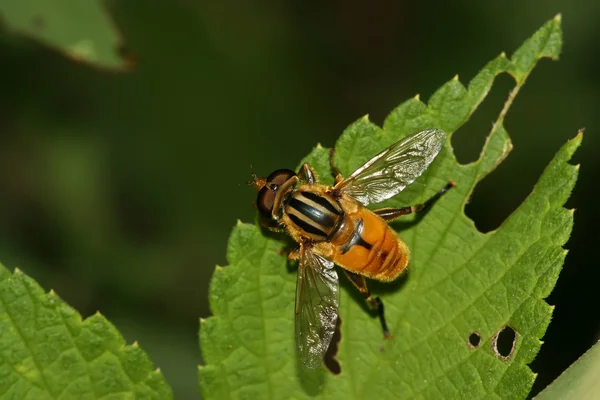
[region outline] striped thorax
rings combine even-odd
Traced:
[[[302,235],[317,242],[330,239],[343,219],[344,213],[338,201],[328,193],[312,191],[305,187],[305,190],[298,190],[291,193],[284,206],[284,213],[289,219],[294,228],[301,231]]]

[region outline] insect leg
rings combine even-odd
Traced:
[[[335,175],[335,184],[333,185],[336,185],[344,179],[340,169],[335,166],[334,163],[334,159],[335,149],[331,147],[330,152],[329,161],[331,170]]]
[[[368,288],[365,277],[348,271],[347,270],[343,270],[347,277],[363,296],[371,308],[376,311],[378,316],[380,320],[385,339],[392,338],[387,325],[384,314],[384,307],[383,303],[379,297],[372,297]]]
[[[290,250],[288,254],[288,260],[291,261],[295,261],[299,260],[300,255],[299,248],[295,248],[297,249]]]
[[[400,217],[404,215],[410,214],[417,211],[415,205],[410,207],[394,208],[386,208],[375,210],[374,211],[375,214],[387,221],[391,221]]]
[[[315,172],[313,168],[307,163],[304,163],[301,167],[298,176],[303,179],[310,185],[312,185],[316,183]]]
[[[259,218],[259,223],[265,228],[271,231],[276,232],[284,232],[284,230],[278,221],[275,221],[271,219],[267,218],[266,218],[261,215]]]
[[[373,211],[374,213],[382,218],[387,221],[390,221],[398,218],[401,216],[413,213],[422,211],[430,207],[441,197],[449,190],[456,185],[452,180],[449,180],[447,184],[438,192],[430,198],[423,203],[412,206],[407,207],[395,208],[385,208]]]

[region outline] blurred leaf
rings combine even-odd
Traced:
[[[600,345],[597,343],[574,363],[558,378],[537,396],[536,395],[535,400],[567,400],[571,399],[582,400],[588,400],[597,399],[600,392],[600,380],[597,379],[600,374]]]
[[[109,17],[100,0],[71,1],[67,0],[55,0],[51,1],[33,0],[0,0],[0,23],[4,23],[12,31],[35,39],[60,51],[70,58],[110,69],[122,69],[128,67],[129,62],[119,53],[123,50],[120,34]]]
[[[137,344],[125,346],[123,339],[114,326],[98,313],[82,321],[81,316],[58,297],[53,291],[45,293],[36,282],[18,270],[12,274],[0,265],[0,379],[0,399],[56,399],[134,398],[155,399],[171,398],[171,390],[158,369],[153,371],[150,360]]]
[[[581,141],[581,135],[564,145],[544,172],[531,194],[496,231],[482,235],[464,214],[464,207],[477,184],[506,157],[513,146],[502,124],[510,105],[538,60],[543,57],[558,58],[561,46],[560,16],[555,17],[531,37],[509,59],[503,54],[491,61],[465,88],[456,77],[442,86],[425,105],[417,97],[404,102],[387,117],[382,129],[363,118],[347,128],[336,144],[336,163],[346,176],[379,151],[412,132],[431,127],[441,128],[451,134],[462,126],[487,95],[497,74],[508,71],[517,82],[498,118],[476,163],[458,165],[449,141],[426,173],[396,198],[384,202],[385,206],[402,206],[423,202],[452,179],[458,184],[424,216],[410,216],[392,226],[402,229],[402,237],[413,253],[408,273],[393,285],[372,284],[373,292],[382,296],[393,338],[384,342],[378,321],[366,311],[365,303],[345,281],[339,313],[343,321],[337,357],[342,373],[334,376],[324,369],[310,370],[301,365],[295,352],[293,321],[296,270],[289,271],[282,249],[285,245],[255,226],[241,223],[234,228],[228,247],[228,268],[217,267],[212,278],[209,299],[214,316],[201,322],[200,343],[206,365],[199,368],[200,389],[206,398],[304,398],[317,395],[324,398],[525,398],[536,378],[528,366],[540,349],[541,339],[550,321],[552,309],[544,300],[553,289],[566,254],[562,246],[570,235],[573,221],[572,212],[562,208],[575,183],[579,169],[567,163]],[[309,161],[319,172],[323,182],[331,183],[326,150],[318,146],[304,161]],[[509,341],[507,349],[493,350],[503,339],[496,336],[507,324],[516,332],[515,341]],[[468,346],[468,339],[473,332],[481,338],[479,346]]]

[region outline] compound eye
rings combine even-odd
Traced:
[[[259,191],[256,202],[257,207],[261,215],[267,218],[272,219],[272,213],[275,197],[275,192],[271,190],[265,186]]]
[[[279,169],[281,170],[277,170],[270,174],[267,178],[267,184],[276,184],[278,188],[280,186],[287,181],[287,180],[296,175],[297,174],[293,171],[288,169]]]
[[[259,211],[262,216],[272,220],[272,214],[276,193],[280,186],[286,182],[287,180],[296,175],[294,171],[286,169],[280,169],[272,173],[267,177],[265,186],[261,188],[258,194],[256,204]]]

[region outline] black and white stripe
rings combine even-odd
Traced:
[[[343,214],[341,207],[337,201],[331,196],[327,194],[318,194],[313,192],[303,191],[298,191],[293,193],[291,197],[286,203],[285,212],[288,216],[296,228],[304,232],[306,236],[316,241],[323,241],[330,237],[337,227],[340,218]]]

